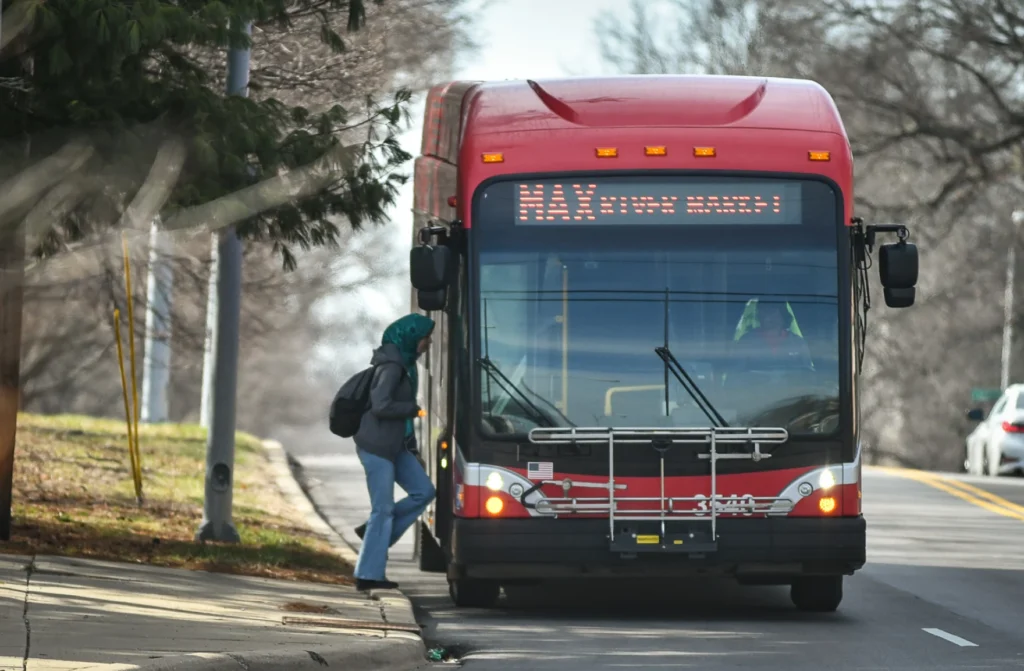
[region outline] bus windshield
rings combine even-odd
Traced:
[[[636,221],[621,224],[521,225],[501,201],[516,200],[515,186],[501,183],[490,186],[476,217],[478,325],[476,369],[483,428],[493,435],[520,435],[537,426],[607,426],[626,427],[709,426],[708,416],[657,355],[656,348],[667,347],[706,398],[731,426],[781,427],[796,435],[830,435],[838,429],[840,372],[837,200],[825,184],[809,181],[795,192],[804,205],[798,219],[734,226],[698,223],[673,226]]]

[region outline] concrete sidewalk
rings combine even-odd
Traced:
[[[131,669],[140,665],[201,671],[316,668],[326,665],[348,669],[411,669],[426,663],[424,649],[409,601],[396,592],[359,593],[352,587],[286,581],[69,558],[0,556],[0,671],[31,671],[85,669]]]

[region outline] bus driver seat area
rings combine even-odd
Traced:
[[[736,329],[733,364],[741,371],[804,370],[813,370],[814,366],[809,347],[801,332],[790,303],[754,298],[747,302]]]

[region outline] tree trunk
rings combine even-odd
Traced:
[[[20,395],[20,370],[25,251],[24,227],[14,224],[0,225],[0,540],[9,541],[11,534],[11,516],[15,444]]]

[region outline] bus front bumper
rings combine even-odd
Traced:
[[[450,573],[449,578],[471,577],[508,580],[571,577],[653,577],[710,574],[730,574],[745,582],[764,584],[784,583],[794,577],[808,575],[849,575],[863,567],[866,557],[866,523],[863,516],[836,518],[764,518],[750,519],[720,518],[717,522],[718,539],[714,551],[698,553],[645,551],[626,553],[610,550],[608,519],[453,519]]]

